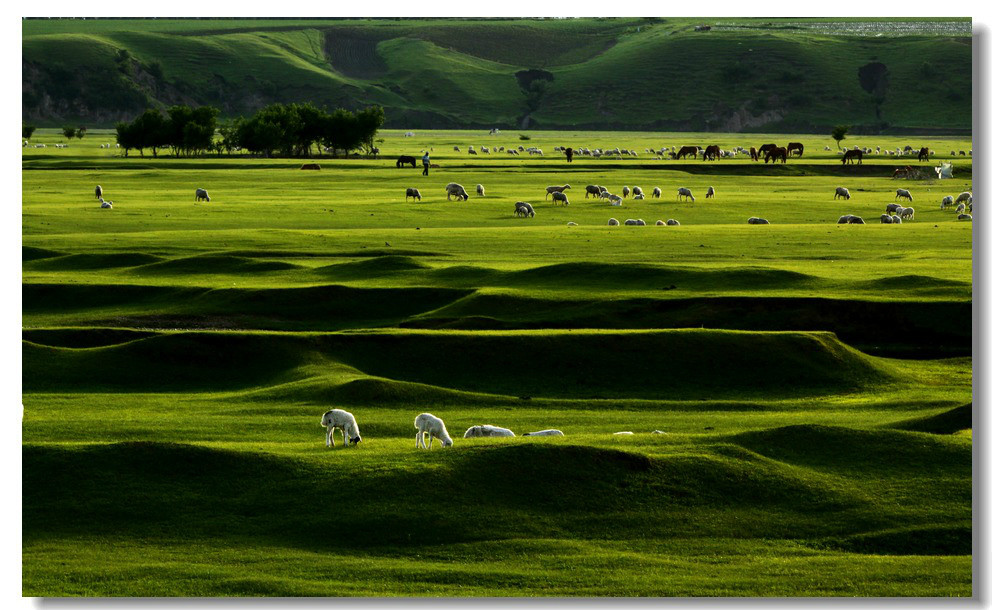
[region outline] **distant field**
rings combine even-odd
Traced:
[[[939,207],[941,197],[971,190],[971,143],[966,138],[857,136],[843,145],[889,149],[931,146],[932,162],[870,154],[860,166],[841,166],[834,140],[810,136],[627,132],[516,132],[382,131],[381,159],[317,159],[321,171],[299,171],[300,159],[119,157],[110,132],[95,130],[61,150],[55,130],[40,130],[22,152],[23,594],[30,596],[971,596],[972,226]],[[655,160],[645,149],[715,142],[725,147],[803,141],[805,157],[774,165],[737,158],[715,162]],[[357,415],[364,442],[356,448],[325,449],[320,414],[337,406]],[[455,446],[415,451],[413,419],[421,411],[444,418]],[[587,185],[661,187],[663,196],[613,206],[583,196]],[[462,439],[466,427],[485,422],[523,432],[559,427],[565,438]],[[897,226],[878,223],[896,188],[911,189],[916,218]],[[564,160],[555,145],[634,149],[638,157]],[[932,167],[953,162],[953,179],[908,181],[891,178],[896,167]],[[395,168],[395,156],[431,149],[437,170]],[[541,146],[544,156],[466,153],[468,146]],[[545,202],[545,186],[568,183],[570,206]],[[470,190],[467,202],[446,201],[443,185],[454,180]],[[513,217],[516,200],[534,204],[535,218]],[[643,218],[650,226],[606,226],[610,219]],[[99,183],[114,209],[100,209],[92,190]],[[865,217],[865,226],[836,225],[849,212]],[[405,188],[419,187],[423,202],[404,202]],[[696,202],[676,201],[680,186],[692,188]],[[832,198],[838,185],[851,189],[850,202]],[[197,187],[209,189],[211,202],[194,202]],[[767,217],[769,226],[746,225],[749,216]],[[682,226],[654,226],[672,217]]]

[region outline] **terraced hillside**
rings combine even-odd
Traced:
[[[50,126],[78,120],[93,128],[132,118],[147,107],[179,103],[216,105],[228,116],[247,114],[272,101],[308,101],[331,108],[380,104],[386,108],[387,125],[399,128],[478,127],[661,129],[688,131],[796,131],[826,133],[834,124],[850,124],[863,131],[968,133],[971,127],[971,22],[966,19],[853,20],[626,18],[542,20],[419,19],[385,20],[24,20],[23,25],[23,118]]]
[[[545,156],[467,155],[467,145],[517,145],[519,132],[383,132],[382,159],[320,159],[320,172],[299,171],[299,162],[242,158],[122,158],[99,146],[109,134],[96,130],[67,149],[24,148],[22,177],[23,593],[29,596],[739,596],[970,596],[972,592],[972,231],[939,201],[971,188],[971,157],[955,155],[953,179],[904,181],[890,177],[907,159],[872,154],[861,166],[841,166],[828,138],[805,138],[808,155],[776,166],[734,158],[711,163],[633,157],[564,161],[557,144],[643,148],[712,138],[729,148],[755,141],[793,141],[798,135],[532,132]],[[333,407],[356,414],[363,443],[326,449],[320,415]],[[872,137],[856,143],[888,149],[929,144],[941,162],[972,146],[964,139]],[[414,449],[414,417],[423,411],[441,416],[454,439],[451,448]],[[583,196],[586,185],[661,187],[663,196],[613,205]],[[915,217],[895,226],[878,223],[897,186],[912,189]],[[394,157],[434,147],[431,175],[395,167]],[[469,425],[509,426],[516,438],[461,438]],[[568,207],[544,201],[548,184],[570,184]],[[469,201],[447,201],[442,187],[453,180],[469,188]],[[606,226],[609,218],[644,218],[650,226]],[[520,199],[537,208],[533,219],[512,215]],[[861,214],[869,225],[837,225],[838,215]],[[565,437],[523,437],[523,432],[560,428]],[[93,192],[97,183],[115,207],[101,210]],[[43,129],[32,142],[55,144],[61,136]],[[696,201],[676,201],[678,186],[692,187]],[[403,201],[406,187],[420,188],[423,201]],[[211,202],[193,201],[197,187],[210,188]],[[851,200],[832,199],[838,185],[850,187]],[[766,226],[744,223],[753,214],[771,220]],[[654,225],[671,217],[681,226]]]

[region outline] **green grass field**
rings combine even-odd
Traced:
[[[288,159],[118,157],[111,133],[96,130],[62,150],[55,130],[41,130],[22,153],[23,595],[38,596],[971,596],[972,226],[938,204],[943,196],[971,190],[971,159],[966,138],[857,136],[844,144],[889,148],[926,145],[955,166],[952,180],[894,181],[892,171],[917,160],[871,154],[861,166],[841,166],[833,140],[811,136],[610,132],[528,132],[532,139],[465,131],[383,131],[380,159],[319,159],[319,173]],[[775,166],[737,158],[717,162],[653,160],[645,148],[715,142],[725,147],[804,141],[807,155]],[[325,448],[320,415],[337,406],[357,415],[364,442],[354,448]],[[614,206],[582,197],[585,185],[661,187],[663,196]],[[454,447],[415,450],[413,419],[423,411],[445,419]],[[898,226],[878,223],[896,188],[911,189],[916,218]],[[635,149],[638,158],[564,160],[555,145]],[[469,146],[541,146],[545,157],[465,154]],[[462,439],[466,427],[488,423],[512,428],[518,439]],[[396,156],[433,148],[431,176],[393,164]],[[546,185],[571,184],[567,208],[544,201]],[[469,201],[446,201],[447,182],[466,185]],[[563,429],[565,438],[523,438],[522,433],[547,428]],[[534,203],[535,218],[514,218],[514,201]],[[649,226],[606,226],[610,218],[643,218]],[[115,208],[101,210],[92,190],[99,183]],[[865,226],[835,224],[848,212],[865,217]],[[404,202],[405,188],[419,187],[424,201]],[[696,202],[676,201],[681,185],[694,190]],[[832,199],[837,186],[850,188],[851,201]],[[208,188],[211,202],[194,202],[196,187]],[[746,225],[749,216],[769,218],[769,226]],[[672,217],[682,226],[654,226]]]

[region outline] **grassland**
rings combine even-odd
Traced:
[[[216,105],[227,116],[249,113],[269,102],[310,101],[333,108],[378,103],[385,107],[390,127],[498,126],[502,127],[746,131],[788,130],[827,133],[834,124],[851,124],[868,131],[929,132],[939,124],[946,134],[971,132],[971,40],[969,19],[918,20],[712,19],[622,19],[542,20],[440,19],[300,20],[25,20],[22,25],[24,118],[51,127],[77,121],[108,128],[119,118],[131,119],[146,108],[180,102]],[[859,82],[859,68],[881,62],[887,69],[887,85],[874,97]],[[542,71],[543,91],[532,92],[530,83],[516,76],[528,70]],[[702,21],[711,26],[709,31],[694,30]]]
[[[453,131],[383,133],[382,159],[320,159],[320,172],[299,171],[299,161],[217,157],[191,159],[116,157],[100,131],[59,150],[54,131],[41,131],[23,155],[23,594],[33,596],[562,595],[971,596],[971,225],[938,208],[941,197],[971,189],[971,157],[948,156],[972,144],[956,138],[860,137],[848,143],[889,148],[928,145],[956,166],[952,180],[894,181],[891,170],[907,162],[878,156],[856,167],[840,165],[831,140],[791,135],[531,132],[532,140]],[[644,148],[714,141],[725,147],[798,139],[806,143],[807,156],[776,167],[737,159],[713,163],[651,160]],[[325,449],[318,417],[335,406],[356,414],[365,440],[358,448]],[[423,410],[443,417],[456,440],[452,449],[413,450],[413,418]],[[581,197],[586,184],[661,186],[663,197],[611,206]],[[634,148],[638,159],[566,161],[552,149],[558,144]],[[565,438],[461,439],[468,425],[494,423],[521,433],[554,426]],[[912,189],[917,219],[894,227],[877,221],[898,186]],[[546,157],[472,156],[451,149],[521,143],[543,147]],[[392,159],[433,147],[436,170],[397,169]],[[485,185],[487,196],[446,202],[443,185]],[[544,202],[545,185],[571,183],[569,207]],[[644,218],[652,227],[606,227],[609,218]],[[518,199],[535,203],[533,219],[512,217]],[[843,213],[864,215],[868,226],[837,226]],[[97,183],[115,208],[102,211],[92,195]],[[696,202],[676,202],[678,186],[692,187]],[[408,186],[421,188],[423,202],[403,202]],[[211,203],[193,202],[196,187],[209,188]],[[842,184],[853,192],[850,202],[831,198]],[[769,227],[744,224],[752,214],[770,219]],[[682,221],[679,227],[652,226],[667,217]]]

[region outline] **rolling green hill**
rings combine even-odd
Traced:
[[[218,105],[225,116],[248,114],[271,102],[309,101],[332,108],[380,104],[387,109],[387,126],[401,128],[488,127],[749,131],[821,132],[840,122],[864,132],[968,132],[971,128],[971,20],[830,21],[807,19],[597,19],[164,20],[70,20],[36,19],[23,21],[23,118],[45,126],[79,121],[93,128],[132,118],[146,107],[178,103]],[[700,22],[711,28],[697,32]]]

